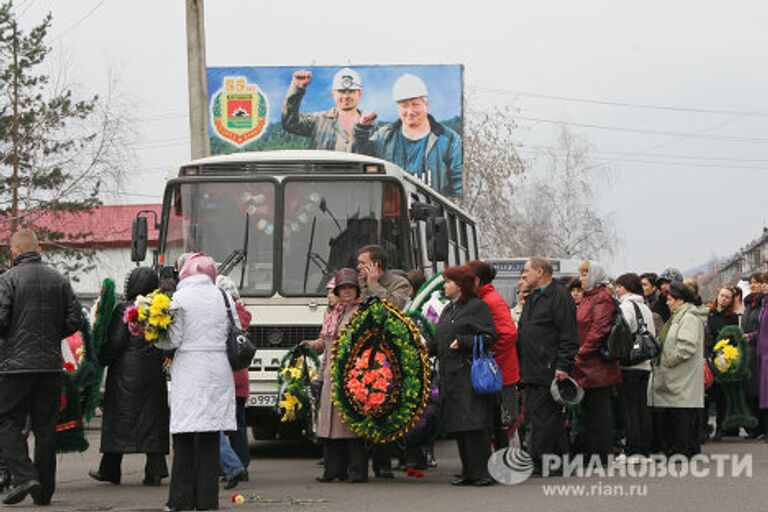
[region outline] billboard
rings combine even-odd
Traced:
[[[446,196],[462,195],[462,123],[463,65],[394,65],[390,66],[230,67],[211,67],[207,69],[211,149],[213,155],[244,151],[287,149],[324,149],[366,154],[392,161]]]

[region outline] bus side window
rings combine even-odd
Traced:
[[[464,220],[459,219],[459,260],[462,264],[473,259],[470,255],[468,247],[467,230],[467,226]]]
[[[447,217],[448,221],[449,241],[449,265],[456,265],[460,263],[458,249],[457,233],[456,224],[456,217],[454,213],[449,213]]]
[[[478,257],[476,242],[475,225],[468,225],[468,247],[469,251],[470,259],[477,259]]]

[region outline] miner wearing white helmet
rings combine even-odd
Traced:
[[[312,72],[307,70],[298,70],[293,75],[292,81],[282,107],[281,124],[286,132],[310,138],[309,148],[343,151],[351,151],[352,137],[353,130],[361,115],[358,105],[362,96],[362,81],[359,74],[351,68],[343,68],[334,75],[331,87],[331,91],[336,107],[324,112],[300,113],[300,104],[312,79]]]
[[[462,191],[462,179],[461,174],[462,158],[461,139],[457,133],[434,119],[429,113],[429,98],[428,89],[422,79],[415,75],[407,73],[400,76],[395,83],[392,91],[393,99],[397,104],[399,119],[395,122],[376,129],[374,122],[377,116],[376,112],[370,112],[363,115],[355,128],[353,150],[388,160],[417,176],[443,195],[460,195]]]

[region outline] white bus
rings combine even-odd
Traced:
[[[212,256],[239,287],[243,302],[254,316],[249,330],[258,349],[250,368],[251,393],[247,403],[247,415],[256,439],[288,434],[280,431],[272,411],[277,396],[276,371],[287,349],[306,339],[317,338],[326,304],[325,286],[337,269],[356,266],[357,249],[368,244],[380,244],[388,250],[392,269],[422,268],[428,276],[448,265],[459,264],[477,258],[477,237],[474,220],[454,204],[390,162],[361,155],[337,152],[292,150],[233,154],[200,159],[181,166],[176,175],[167,181],[159,227],[159,243],[154,255],[156,266],[172,265],[182,252],[202,251]],[[134,261],[143,261],[146,249],[141,236],[146,232],[146,218],[138,217],[134,224]]]

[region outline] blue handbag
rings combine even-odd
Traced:
[[[483,345],[482,336],[475,336],[473,344],[473,359],[471,369],[471,379],[472,385],[476,393],[481,394],[494,394],[500,392],[503,386],[503,382],[500,369],[496,361],[490,355],[485,353]]]

